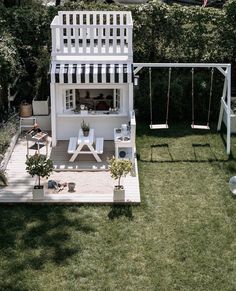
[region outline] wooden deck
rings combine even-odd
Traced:
[[[55,194],[57,193],[52,194],[46,191],[44,199],[38,200],[33,200],[32,195],[32,190],[35,183],[36,179],[31,177],[25,170],[26,152],[27,154],[26,141],[23,135],[20,135],[8,164],[6,171],[7,171],[9,185],[5,187],[0,187],[0,203],[77,203],[99,203],[103,204],[108,203],[115,203],[113,197],[113,192],[112,190],[114,183],[113,181],[108,187],[104,185],[104,192],[102,186],[98,192],[96,186],[101,178],[98,174],[108,176],[108,172],[107,158],[112,156],[114,153],[114,146],[113,142],[105,142],[104,147],[104,154],[100,155],[102,162],[97,164],[92,155],[82,155],[78,156],[74,163],[69,162],[70,155],[67,152],[68,142],[64,141],[59,142],[57,147],[49,149],[50,158],[54,160],[55,170],[57,172],[63,172],[65,179],[69,182],[71,178],[72,172],[78,174],[82,171],[85,172],[91,182],[89,185],[89,190],[82,192],[75,189],[76,191],[72,193],[67,192]],[[136,161],[135,170],[135,174],[132,176],[130,175],[123,179],[123,183],[126,189],[125,200],[118,203],[140,203],[140,193],[137,167],[137,163]],[[43,155],[47,152],[44,146],[40,150]],[[34,154],[34,150],[30,151]]]
[[[63,170],[62,171],[68,170],[71,171],[93,171],[93,170],[97,171],[101,171],[108,170],[108,165],[107,160],[113,156],[114,156],[114,142],[110,141],[105,141],[104,144],[104,153],[98,156],[101,158],[102,162],[98,163],[95,159],[92,154],[80,155],[79,154],[74,162],[69,162],[70,159],[72,155],[67,153],[68,143],[68,141],[59,141],[56,147],[52,148],[51,151],[50,158],[53,160],[55,169],[57,171]]]

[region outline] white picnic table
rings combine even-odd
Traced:
[[[77,147],[75,151],[69,161],[72,162],[74,161],[79,154],[92,154],[96,160],[97,162],[101,162],[101,160],[98,154],[93,145],[94,143],[94,129],[90,129],[89,131],[89,135],[88,136],[84,136],[82,129],[80,129],[77,141]],[[88,150],[82,150],[84,146],[88,146]]]

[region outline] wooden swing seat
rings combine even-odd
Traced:
[[[169,129],[168,124],[151,124],[150,127],[150,129],[168,129],[168,127]]]
[[[210,130],[210,127],[207,125],[196,125],[192,124],[191,127],[193,129],[206,130]]]

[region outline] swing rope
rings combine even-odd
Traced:
[[[170,93],[171,77],[171,66],[169,69],[168,84],[167,98],[166,113],[166,127],[168,124],[169,113],[169,109]]]
[[[211,102],[212,98],[213,84],[214,68],[211,69],[210,89],[209,95],[208,112],[207,117],[207,121],[206,125],[195,125],[194,107],[194,68],[192,68],[192,123],[191,127],[194,129],[210,129],[209,124],[210,120]]]
[[[149,85],[150,103],[150,129],[168,129],[168,125],[169,109],[170,94],[171,76],[171,67],[169,68],[168,83],[167,96],[166,111],[166,115],[165,124],[153,124],[153,115],[152,98],[152,92],[151,68],[149,68]]]
[[[211,70],[211,75],[210,90],[209,99],[208,110],[207,125],[208,126],[209,126],[210,116],[211,103],[212,97],[213,85],[214,69],[213,67]]]

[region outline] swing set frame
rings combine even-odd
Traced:
[[[223,114],[225,113],[227,118],[226,119],[227,138],[226,141],[226,153],[229,155],[231,151],[231,118],[236,117],[236,115],[232,113],[231,108],[231,64],[215,63],[134,63],[134,78],[140,70],[144,68],[212,68],[210,69],[216,68],[224,77],[224,84],[221,99],[220,111],[218,120],[217,131],[220,131],[223,119]],[[155,128],[158,129],[158,126]]]

